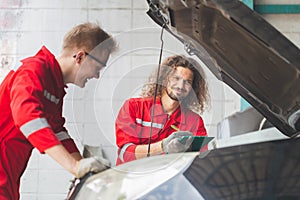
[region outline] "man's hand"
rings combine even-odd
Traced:
[[[166,138],[162,140],[162,149],[164,153],[174,153],[183,152],[187,150],[191,144],[193,139],[191,136],[193,135],[191,132],[187,131],[177,131],[175,132],[174,132]],[[183,136],[188,136],[187,140],[183,139]]]
[[[78,162],[77,169],[75,173],[75,177],[77,178],[81,178],[82,177],[89,172],[95,172],[95,173],[103,171],[108,168],[110,167],[110,162],[107,160],[103,158],[99,157],[89,157],[91,158],[86,158],[82,159]]]

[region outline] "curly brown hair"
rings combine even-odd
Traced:
[[[192,110],[201,114],[209,105],[210,97],[208,91],[208,87],[205,74],[202,68],[198,62],[192,58],[181,55],[175,55],[169,57],[165,59],[161,65],[159,75],[157,89],[157,96],[161,96],[165,92],[168,81],[170,76],[178,66],[184,67],[189,69],[193,72],[194,78],[192,85],[192,89],[186,98],[181,101],[181,106]],[[141,96],[144,97],[152,97],[154,94],[156,85],[157,73],[158,69],[156,69],[150,76],[147,83],[145,83],[142,89]]]

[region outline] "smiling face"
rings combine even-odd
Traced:
[[[169,97],[173,100],[178,101],[183,100],[190,92],[192,88],[192,85],[194,77],[193,73],[190,69],[180,66],[179,66],[175,68],[175,69],[168,78],[168,82],[166,88],[166,92]]]
[[[76,56],[81,56],[81,60],[79,68],[76,74],[76,76],[74,84],[82,88],[86,86],[85,85],[90,79],[94,78],[98,79],[100,75],[100,71],[104,68],[107,61],[109,57],[109,52],[107,51],[102,51],[100,52],[95,52],[91,53],[83,52],[78,53]]]

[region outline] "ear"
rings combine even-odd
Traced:
[[[83,58],[85,57],[85,55],[84,51],[79,51],[75,56],[75,62],[77,63],[81,63]]]

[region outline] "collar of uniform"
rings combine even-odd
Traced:
[[[186,122],[186,113],[184,108],[179,106],[171,115],[170,117],[173,119],[174,119],[174,121],[180,124],[185,124]]]
[[[50,70],[52,74],[53,75],[58,87],[63,88],[66,86],[64,84],[62,72],[59,64],[54,55],[44,46],[42,46],[42,48],[38,51],[34,57],[24,58],[26,59],[21,60],[22,63],[26,62],[28,60],[36,59],[36,61],[39,61],[47,65],[44,67],[48,68],[51,68],[51,70]]]
[[[56,80],[57,84],[58,82],[58,87],[59,87],[63,88],[67,86],[64,83],[62,71],[60,66],[54,55],[44,46],[43,46],[41,50],[44,54],[44,55],[48,57],[54,70],[53,69],[54,73],[54,76]]]
[[[155,116],[167,115],[163,109],[160,97],[157,97],[155,102],[155,106],[154,115]],[[151,108],[152,110],[152,107]]]
[[[171,120],[174,120],[174,122],[182,124],[185,124],[186,122],[185,112],[184,108],[183,108],[179,106],[173,113],[169,116]],[[155,107],[154,116],[156,117],[164,115],[168,115],[164,110],[162,106],[161,99],[162,98],[156,98]]]

